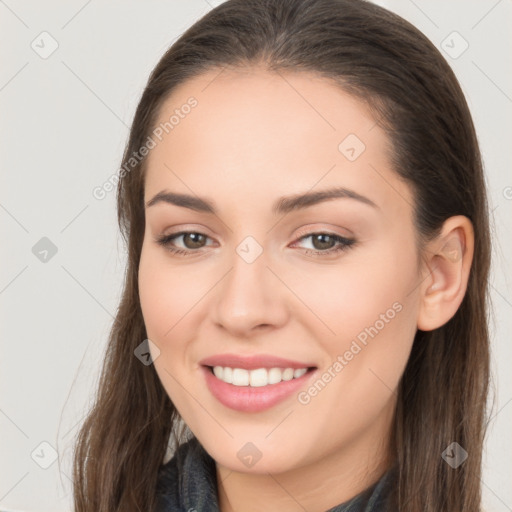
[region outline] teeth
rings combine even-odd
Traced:
[[[233,368],[233,375],[232,384],[236,386],[248,386],[249,384],[249,371],[244,369],[237,368]]]
[[[249,376],[249,382],[251,387],[259,387],[264,386],[268,384],[268,374],[266,369],[262,368],[260,369],[252,370],[249,372],[247,372]]]
[[[288,381],[294,378],[299,378],[307,372],[307,368],[296,369],[290,368],[272,368],[268,370],[264,368],[249,370],[237,368],[215,366],[212,371],[216,377],[224,382],[239,386],[261,387],[271,384],[276,384],[282,381]]]
[[[268,384],[275,384],[280,382],[282,377],[282,372],[280,368],[271,368],[268,372]]]
[[[285,369],[282,375],[282,379],[285,381],[287,381],[293,379],[294,375],[294,371],[292,368],[289,368]]]
[[[233,381],[233,372],[232,368],[228,367],[227,367],[223,369],[223,375],[222,380],[227,383],[232,383]]]

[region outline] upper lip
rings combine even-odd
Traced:
[[[243,356],[229,353],[227,354],[220,354],[208,357],[200,361],[200,364],[206,366],[216,366],[236,368],[246,369],[271,368],[290,368],[297,369],[314,367],[313,364],[295,361],[265,354],[256,354],[248,356]]]

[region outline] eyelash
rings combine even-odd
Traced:
[[[306,254],[313,254],[321,257],[327,255],[331,255],[335,253],[339,253],[347,250],[353,247],[356,242],[354,239],[349,239],[341,236],[326,232],[313,232],[300,237],[297,241],[301,241],[307,238],[317,235],[326,235],[330,237],[339,244],[337,247],[323,251],[307,249]],[[173,254],[178,255],[189,256],[200,251],[198,250],[190,249],[186,250],[182,249],[177,249],[170,246],[171,241],[183,235],[194,234],[200,235],[209,238],[205,234],[193,231],[183,231],[170,235],[165,235],[155,238],[155,241],[160,245]]]

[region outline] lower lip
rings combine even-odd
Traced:
[[[202,369],[205,375],[207,385],[210,391],[217,400],[227,407],[238,411],[247,412],[258,412],[268,409],[289,397],[289,396],[298,391],[313,374],[316,370],[310,370],[300,377],[278,383],[260,387],[238,386],[226,383],[215,376],[209,367],[203,366]]]

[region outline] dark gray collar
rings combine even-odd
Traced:
[[[181,445],[171,460],[161,467],[157,487],[157,512],[219,512],[217,493],[217,482],[215,462],[196,439],[192,438],[191,440]],[[388,512],[389,508],[386,504],[396,472],[396,465],[389,470],[374,484],[353,498],[328,510],[327,512]],[[178,469],[183,466],[182,472]]]

